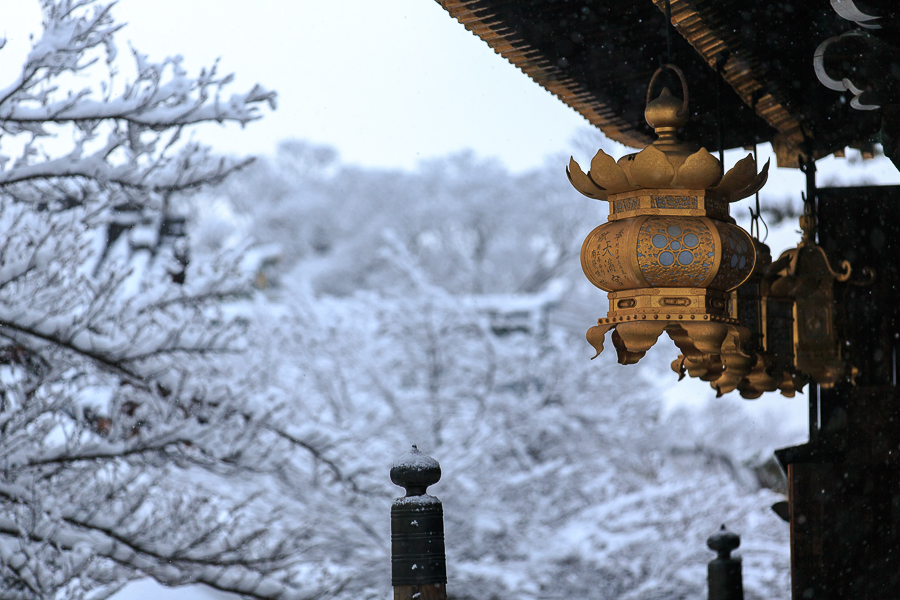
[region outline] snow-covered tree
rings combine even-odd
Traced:
[[[336,579],[315,572],[297,576],[297,558],[309,538],[307,521],[283,518],[284,503],[263,496],[259,482],[285,474],[285,454],[272,452],[275,446],[298,450],[318,462],[316,448],[271,419],[274,407],[234,395],[251,364],[235,358],[245,343],[246,317],[231,299],[247,295],[246,255],[236,250],[190,262],[178,244],[165,244],[179,199],[204,184],[219,181],[246,161],[218,158],[198,144],[181,142],[182,129],[207,121],[249,123],[276,95],[258,86],[245,93],[226,95],[229,76],[219,76],[214,66],[191,76],[176,57],[156,62],[132,49],[130,59],[119,56],[111,4],[86,0],[42,0],[43,32],[36,36],[20,73],[0,91],[0,416],[0,598],[107,598],[132,577],[150,576],[167,585],[196,582],[258,598],[308,597],[328,588]]]
[[[287,265],[302,260],[308,269],[325,268],[321,278],[316,280],[316,290],[334,295],[345,295],[357,289],[382,289],[400,284],[390,265],[370,251],[380,244],[385,230],[390,230],[414,258],[427,278],[449,290],[475,294],[514,291],[529,293],[539,291],[564,271],[577,266],[581,239],[589,230],[584,207],[566,186],[565,174],[557,169],[542,169],[520,174],[509,173],[501,164],[464,153],[423,162],[415,171],[365,169],[341,163],[335,150],[298,141],[283,142],[275,159],[262,159],[216,190],[229,199],[237,210],[248,216],[252,235],[280,244]],[[600,218],[599,206],[588,208]]]
[[[268,321],[253,327],[267,337],[253,346],[292,357],[292,361],[277,361],[263,374],[274,397],[289,399],[293,421],[305,424],[354,488],[342,492],[332,484],[316,484],[307,472],[294,480],[308,482],[302,497],[330,501],[316,504],[317,513],[299,512],[318,523],[319,546],[306,551],[306,560],[332,561],[355,574],[336,598],[386,598],[390,591],[389,499],[400,492],[386,481],[387,465],[412,442],[442,461],[443,479],[430,490],[444,502],[450,597],[457,600],[515,598],[542,600],[559,596],[628,600],[701,597],[705,592],[706,538],[723,523],[742,534],[746,596],[755,600],[775,599],[788,593],[788,528],[768,507],[784,497],[761,485],[753,470],[760,454],[790,440],[778,423],[749,423],[736,403],[721,400],[711,408],[664,413],[654,371],[624,372],[619,365],[590,363],[581,334],[553,328],[546,339],[519,332],[497,336],[478,312],[415,271],[417,262],[397,240],[380,248],[380,255],[415,282],[413,291],[360,291],[340,298],[316,297],[293,277],[285,277],[287,305],[276,311],[259,311]]]

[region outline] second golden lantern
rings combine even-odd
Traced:
[[[655,73],[649,85],[645,117],[659,138],[638,153],[626,155],[617,161],[599,149],[585,174],[572,158],[567,173],[572,184],[582,195],[609,202],[609,220],[587,235],[580,254],[584,274],[596,286],[609,293],[609,314],[588,330],[587,339],[599,355],[609,330],[621,364],[635,364],[665,331],[692,365],[722,368],[728,379],[739,379],[751,371],[756,357],[747,347],[752,333],[729,315],[729,292],[742,284],[752,273],[757,258],[752,238],[729,217],[729,204],[754,194],[767,182],[768,162],[758,174],[751,154],[722,176],[722,164],[704,148],[698,149],[678,140],[677,131],[688,122],[688,90],[683,73],[675,66],[666,64]],[[683,100],[675,97],[666,87],[651,101],[655,83],[665,68],[675,72],[681,80]]]

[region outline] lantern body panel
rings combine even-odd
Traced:
[[[586,238],[581,250],[581,260],[584,273],[594,285],[608,292],[654,288],[706,288],[721,291],[728,291],[738,286],[749,277],[755,263],[755,252],[752,240],[746,232],[732,224],[704,217],[667,215],[663,216],[642,216],[616,220],[598,226]]]
[[[684,217],[662,216],[658,217],[645,217],[640,226],[636,249],[637,260],[642,274],[651,287],[706,287],[715,276],[719,263],[716,250],[721,247],[717,227],[706,217]]]
[[[756,259],[756,253],[753,240],[747,232],[735,225],[719,221],[714,221],[721,238],[721,265],[714,280],[708,286],[712,288],[729,291],[738,287],[748,279],[755,265]]]

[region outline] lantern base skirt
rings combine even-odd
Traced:
[[[634,321],[665,321],[669,322],[690,321],[715,321],[725,323],[737,323],[728,314],[729,294],[718,290],[699,288],[676,288],[648,288],[617,291],[608,293],[609,309],[607,318],[598,320],[598,325]]]
[[[612,331],[611,338],[621,364],[633,364],[639,361],[663,332],[667,333],[685,358],[689,369],[699,369],[714,374],[722,393],[735,389],[751,371],[757,362],[756,354],[750,351],[751,332],[728,315],[729,294],[718,290],[698,288],[643,288],[608,293],[610,309],[607,317],[599,319],[597,326],[588,329],[587,340],[599,354],[603,349],[606,333]]]

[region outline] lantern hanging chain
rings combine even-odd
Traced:
[[[751,215],[751,236],[753,236],[754,226],[756,233],[755,235],[756,239],[764,243],[768,236],[769,230],[766,222],[762,217],[759,190],[755,194],[755,211],[749,208]],[[754,133],[753,153],[754,167],[758,172],[758,144]],[[751,108],[756,115],[756,107],[759,97],[759,89],[751,95]],[[766,231],[765,237],[761,238],[760,222],[765,227]]]
[[[804,202],[804,214],[801,220],[801,227],[804,241],[815,244],[817,233],[817,208],[816,203],[817,197],[816,174],[816,167],[813,155],[812,141],[804,134],[804,144],[807,153],[798,155],[798,161],[801,171],[806,175],[806,192],[801,194]]]
[[[769,232],[767,224],[758,212],[755,214],[753,208],[748,208],[748,212],[750,213],[751,223],[750,233],[752,237],[764,243],[768,236]],[[761,223],[766,230],[766,233],[761,239],[760,234],[761,232],[759,227]],[[754,228],[755,227],[756,233],[754,236]]]
[[[672,22],[670,0],[665,0],[666,38],[667,60],[669,64],[675,64],[675,57],[672,30]]]
[[[756,196],[755,212],[752,207],[749,209],[751,217],[750,234],[758,240],[760,239],[760,233],[759,222],[760,214],[759,195],[757,191]],[[753,150],[754,170],[758,172],[757,144],[754,137]]]
[[[765,243],[769,233],[769,229],[767,224],[761,213],[760,195],[758,191],[755,194],[755,206],[754,221],[756,229],[756,239],[764,243]],[[754,151],[754,161],[755,165],[758,164],[757,153],[757,143],[754,142],[753,153]],[[766,235],[760,238],[760,222],[766,230]]]
[[[659,62],[659,69],[666,70],[666,79],[670,89],[674,81],[672,74],[675,63],[674,36],[673,38],[670,0],[665,0],[665,25],[666,51],[665,58],[662,53],[658,56]],[[687,93],[686,87],[682,84],[682,89],[683,93]],[[683,84],[684,76],[680,76]],[[651,101],[648,94],[648,102]]]
[[[716,71],[717,75],[715,89],[716,103],[717,138],[719,159],[723,169],[725,164],[724,157],[723,130],[723,120],[721,106],[721,93],[722,65],[725,61],[723,56],[720,54],[716,56]]]
[[[761,214],[761,208],[759,192],[757,191],[755,194],[755,208],[756,218],[760,220],[762,219]],[[754,141],[754,165],[756,168],[758,164],[757,151],[757,145]]]

